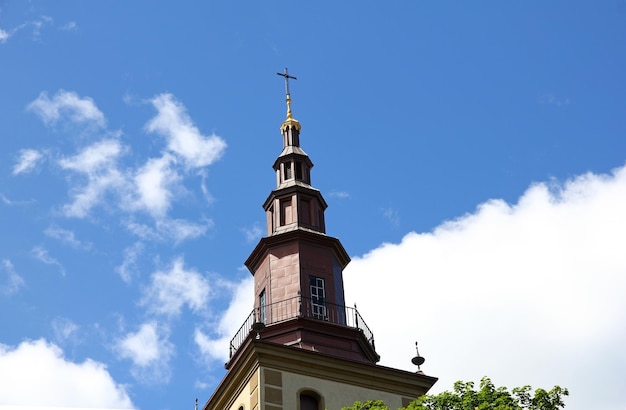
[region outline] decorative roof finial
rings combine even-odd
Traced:
[[[285,121],[281,124],[280,129],[284,136],[286,132],[288,133],[295,132],[299,133],[301,129],[301,125],[297,120],[293,118],[291,110],[291,100],[289,88],[289,79],[292,79],[296,80],[297,78],[288,74],[287,68],[285,68],[283,73],[277,73],[277,75],[283,76],[285,80],[286,99],[287,107],[287,117]]]
[[[418,367],[418,371],[417,373],[423,374],[420,367],[425,361],[425,358],[419,355],[418,344],[416,340],[415,344],[416,350],[417,355],[411,360],[413,364],[417,366]]]
[[[293,119],[291,109],[291,101],[289,87],[289,79],[292,79],[297,80],[297,78],[288,74],[288,70],[285,66],[284,71],[284,73],[277,73],[277,75],[283,76],[285,80],[286,101],[287,105],[287,119]]]

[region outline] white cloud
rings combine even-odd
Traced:
[[[0,272],[4,272],[6,275],[6,280],[0,281],[0,294],[10,295],[15,293],[19,291],[19,289],[25,285],[23,278],[16,272],[14,267],[11,261],[7,259],[3,259],[0,264]]]
[[[133,376],[142,382],[150,384],[157,383],[167,383],[171,376],[171,371],[168,363],[174,354],[174,345],[169,342],[167,338],[168,331],[161,328],[154,322],[150,322],[141,325],[140,329],[136,332],[127,334],[124,338],[118,341],[115,348],[119,356],[123,358],[130,359],[133,363],[133,368],[131,372]]]
[[[21,149],[20,152],[19,157],[17,162],[13,168],[12,174],[16,175],[33,171],[41,161],[43,158],[42,154],[36,150],[32,149]]]
[[[164,155],[163,157],[149,159],[144,166],[140,168],[134,178],[136,188],[138,195],[134,208],[143,209],[150,213],[154,218],[163,218],[166,214],[170,206],[173,195],[170,188],[182,179],[173,168],[175,161],[173,157],[169,155]]]
[[[386,244],[351,262],[344,274],[347,303],[357,302],[364,319],[374,332],[377,349],[384,365],[415,370],[409,360],[415,355],[414,340],[420,341],[420,353],[428,359],[422,369],[428,374],[440,377],[434,391],[450,389],[456,380],[479,381],[482,376],[490,376],[495,383],[512,387],[530,384],[534,387],[550,388],[557,384],[570,389],[571,395],[566,401],[567,407],[603,409],[623,408],[626,402],[623,382],[626,378],[626,297],[626,210],[626,166],[609,175],[585,174],[565,183],[536,184],[530,187],[514,206],[499,200],[490,200],[479,206],[476,212],[443,224],[431,233],[408,233],[399,244]]]
[[[155,132],[167,138],[169,150],[184,159],[188,167],[194,168],[203,167],[211,164],[221,157],[226,147],[225,141],[214,134],[208,137],[203,136],[187,115],[185,107],[170,94],[160,94],[150,101],[158,111],[157,115],[146,124],[146,129],[150,132]]]
[[[37,259],[45,264],[57,266],[64,277],[66,273],[62,264],[58,260],[54,258],[49,255],[47,250],[41,246],[37,246],[31,250],[31,254]]]
[[[84,243],[77,239],[73,231],[68,230],[61,228],[57,226],[49,226],[44,232],[45,235],[58,240],[69,245],[74,248],[87,250],[91,249],[92,245],[89,241]]]
[[[196,328],[194,336],[194,340],[198,347],[204,359],[208,361],[217,360],[224,362],[228,361],[229,357],[229,345],[230,341],[253,309],[254,291],[254,281],[251,275],[239,283],[231,287],[232,293],[231,301],[229,307],[221,317],[217,326],[211,325],[212,330],[209,335],[200,328]]]
[[[211,289],[208,280],[199,273],[193,270],[185,270],[183,258],[180,257],[174,260],[168,271],[158,271],[152,274],[150,286],[144,292],[142,299],[141,304],[147,306],[148,310],[154,313],[168,315],[178,315],[185,304],[193,311],[196,312],[202,311],[206,306]]]
[[[128,247],[124,250],[124,259],[121,265],[115,268],[115,270],[120,276],[125,283],[129,283],[132,281],[132,277],[136,275],[138,268],[137,264],[137,260],[145,248],[141,242],[135,242],[132,246]]]
[[[0,403],[16,406],[75,407],[87,407],[95,409],[130,409],[134,407],[124,387],[114,381],[104,364],[88,359],[80,364],[66,360],[61,349],[57,346],[40,339],[35,341],[25,341],[15,348],[0,344]]]
[[[27,108],[35,113],[47,124],[54,124],[61,120],[68,120],[73,123],[79,123],[92,124],[101,127],[105,126],[105,118],[103,114],[97,107],[92,99],[88,97],[81,98],[76,93],[63,90],[59,90],[50,100],[46,92],[41,92],[37,99],[30,103]]]
[[[78,154],[72,157],[60,160],[60,164],[63,168],[87,174],[90,174],[101,170],[110,168],[124,152],[124,148],[118,140],[112,139],[106,139],[97,142],[85,148]]]
[[[120,156],[124,153],[125,149],[120,142],[114,139],[107,139],[95,143],[85,148],[78,154],[72,157],[63,159],[58,162],[63,169],[72,171],[85,175],[88,182],[82,186],[76,186],[72,188],[73,202],[63,207],[64,214],[69,217],[85,218],[92,208],[100,204],[107,191],[115,189],[124,191],[126,183],[124,176],[117,168],[117,162]]]

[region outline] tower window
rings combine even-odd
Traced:
[[[270,230],[268,233],[268,235],[274,232],[275,228],[275,219],[274,208],[272,205],[268,210],[268,214],[267,219],[268,217],[268,224],[270,228]]]
[[[284,164],[284,179],[287,180],[291,179],[292,178],[292,174],[291,163],[289,162],[285,163]]]
[[[309,200],[307,199],[302,199],[300,203],[300,220],[302,225],[310,226],[311,224],[311,204]]]
[[[282,199],[280,202],[280,226],[283,226],[292,222],[292,217],[291,213],[292,211],[291,202],[291,198],[287,199]]]
[[[324,279],[322,278],[311,276],[310,279],[310,284],[311,306],[313,318],[326,320],[327,318],[325,299]]]
[[[266,314],[266,294],[265,289],[260,293],[259,298],[259,305],[258,320],[263,323],[267,323],[266,320],[267,319]]]
[[[295,176],[297,180],[302,180],[303,178],[302,167],[302,163],[298,161],[296,162],[295,163]]]

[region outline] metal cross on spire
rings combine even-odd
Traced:
[[[277,73],[277,75],[282,76],[284,77],[285,81],[286,98],[287,108],[287,117],[288,119],[292,119],[291,105],[291,101],[289,87],[289,79],[292,79],[297,80],[297,78],[288,74],[288,70],[289,69],[285,68],[283,73]]]
[[[297,80],[297,78],[288,74],[288,70],[285,66],[284,71],[284,73],[277,73],[277,75],[282,76],[284,77],[285,81],[285,87],[286,93],[289,97],[290,93],[289,88],[289,79],[292,79]]]

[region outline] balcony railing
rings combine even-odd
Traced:
[[[326,302],[320,303],[309,298],[299,297],[293,298],[270,304],[254,308],[230,342],[230,358],[246,340],[255,327],[255,323],[262,323],[266,326],[286,321],[294,318],[301,317],[318,320],[361,330],[369,344],[375,349],[373,334],[355,307],[342,306]]]

